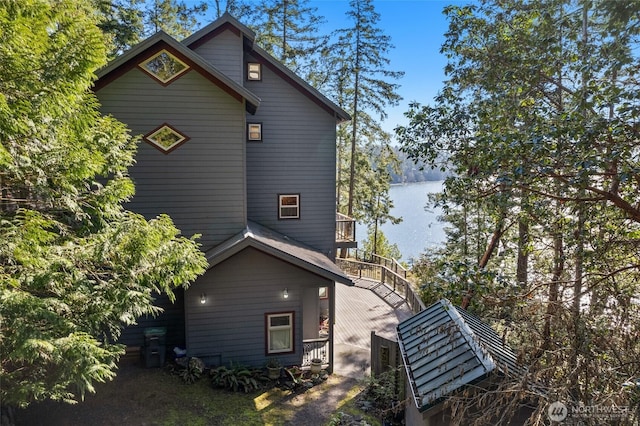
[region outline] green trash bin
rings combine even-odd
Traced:
[[[164,365],[166,352],[166,327],[153,327],[144,329],[144,340],[143,353],[145,365],[148,368],[157,367],[161,367]]]

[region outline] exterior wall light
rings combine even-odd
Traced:
[[[286,288],[285,288],[283,293],[283,297],[284,299],[288,299],[289,295],[288,293],[288,289]]]
[[[201,293],[200,298],[200,303],[202,304],[206,304],[207,300],[207,298],[206,293]]]

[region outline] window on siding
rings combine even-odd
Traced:
[[[279,195],[279,219],[296,219],[300,218],[300,194],[288,194],[286,195]]]
[[[288,313],[266,314],[267,342],[267,354],[289,353],[294,351],[293,326],[294,312],[286,312]]]
[[[184,73],[189,70],[189,66],[184,62],[173,55],[164,49],[138,65],[140,68],[147,73],[163,84],[168,84]]]
[[[247,66],[247,79],[253,81],[260,81],[262,76],[261,71],[261,64],[259,63],[248,63]]]
[[[320,287],[319,290],[319,298],[322,299],[328,299],[328,287]]]
[[[248,123],[247,126],[247,139],[250,141],[262,141],[262,124],[260,123]]]
[[[168,153],[176,148],[180,145],[188,140],[189,138],[178,131],[166,123],[144,136],[145,141],[146,141],[164,153]]]

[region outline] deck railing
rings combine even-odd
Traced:
[[[336,242],[356,242],[356,220],[345,215],[340,213],[336,213]]]
[[[425,306],[421,299],[415,292],[412,283],[403,276],[400,275],[382,264],[365,262],[357,260],[337,258],[336,263],[339,267],[349,275],[361,278],[366,278],[378,281],[392,288],[395,292],[403,297],[413,313],[417,313],[425,309]]]
[[[354,259],[364,262],[377,264],[383,266],[406,279],[408,275],[408,271],[395,259],[390,259],[376,254],[372,254],[361,250],[356,249],[349,252],[356,258]]]
[[[303,340],[303,356],[302,367],[311,366],[311,360],[315,358],[321,359],[323,365],[328,365],[329,361],[329,340],[326,336],[322,338],[308,339]]]

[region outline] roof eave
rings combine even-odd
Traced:
[[[261,57],[273,68],[285,76],[297,85],[299,89],[306,93],[310,96],[318,100],[327,110],[332,111],[338,124],[347,121],[351,120],[351,116],[345,111],[309,84],[294,73],[288,68],[274,58],[266,51],[258,45],[253,44],[252,49],[253,52]]]
[[[162,31],[160,31],[144,40],[96,72],[97,77],[96,86],[100,87],[99,81],[106,77],[144,52],[159,43],[165,43],[185,57],[204,72],[208,74],[238,96],[247,102],[247,109],[254,112],[260,105],[260,98],[227,76],[212,65],[199,55]]]
[[[324,278],[350,286],[356,285],[346,275],[335,272],[314,263],[293,255],[276,247],[265,243],[256,238],[248,227],[245,230],[226,241],[206,252],[205,255],[209,263],[209,269],[247,248],[251,247],[280,259],[288,263],[301,268]]]

